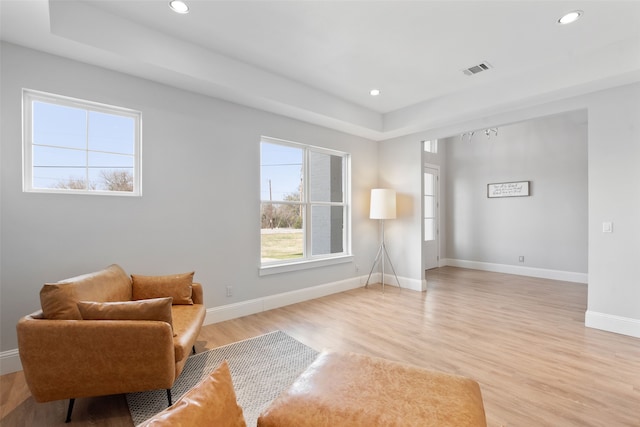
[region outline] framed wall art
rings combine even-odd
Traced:
[[[493,183],[487,184],[487,197],[490,198],[519,197],[530,196],[530,181],[518,181],[516,182]]]

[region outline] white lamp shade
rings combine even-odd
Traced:
[[[395,190],[389,189],[371,189],[370,214],[370,219],[396,219],[396,194]]]

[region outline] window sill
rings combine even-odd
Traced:
[[[303,261],[284,264],[261,266],[259,270],[259,276],[263,276],[301,270],[352,262],[353,260],[353,255],[343,255],[337,257]]]
[[[26,188],[22,191],[26,193],[41,194],[67,194],[91,196],[110,196],[133,197],[142,197],[141,191],[109,191],[93,190],[89,191],[85,190],[53,189],[43,188]]]

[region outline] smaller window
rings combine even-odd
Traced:
[[[29,90],[23,90],[23,149],[24,155],[23,190],[27,192],[53,192],[79,194],[94,194],[141,195],[140,162],[140,145],[141,113],[136,111],[97,103]]]
[[[423,143],[424,151],[426,152],[433,153],[437,153],[437,149],[438,143],[437,145],[438,140],[436,139],[434,140],[426,140],[422,141]]]

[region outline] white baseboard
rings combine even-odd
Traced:
[[[490,263],[464,260],[454,259],[441,259],[440,266],[450,266],[502,273],[541,278],[564,281],[586,284],[588,283],[588,274],[575,272],[528,267],[512,265]]]
[[[278,294],[207,309],[205,324],[212,324],[269,310],[353,289],[365,286],[367,276],[361,276],[345,280]],[[401,288],[419,291],[426,290],[426,281],[399,277]],[[398,286],[394,276],[385,274],[385,285]],[[371,275],[370,283],[381,283],[381,273],[377,272]]]
[[[333,294],[357,288],[363,286],[367,276],[363,277],[358,277],[336,282],[311,287],[264,297],[207,309],[206,317],[204,324],[210,324],[245,316],[292,304]]]
[[[416,291],[421,292],[426,290],[426,280],[414,279],[403,277],[399,277],[398,279],[402,288]],[[394,276],[392,275],[385,274],[385,285],[388,284],[394,286],[398,285]],[[380,280],[376,281],[380,283]]]
[[[414,279],[408,278],[400,276],[396,282],[396,277],[392,274],[385,273],[385,286],[389,286],[398,287],[398,282],[399,280],[401,289],[406,289],[421,292],[426,290],[426,280]],[[373,284],[381,283],[381,279],[382,275],[379,271],[371,275],[370,283],[375,283]],[[366,279],[363,281],[366,282]]]
[[[640,320],[602,313],[587,310],[585,314],[585,325],[588,327],[635,337],[640,339]]]
[[[22,366],[20,361],[18,349],[13,349],[1,352],[0,353],[0,375],[16,372],[22,370]]]

